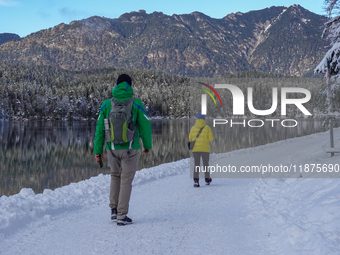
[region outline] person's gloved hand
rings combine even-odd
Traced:
[[[148,153],[151,151],[148,149],[144,149],[144,151],[143,152],[147,154]]]

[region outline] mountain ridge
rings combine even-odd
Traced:
[[[231,13],[220,19],[212,18],[200,12],[193,12],[189,14],[180,14],[166,15],[161,12],[155,12],[148,14],[143,10],[122,14],[116,19],[94,16],[67,24],[61,23],[52,28],[39,31],[21,39],[0,45],[0,61],[17,62],[25,64],[50,65],[60,67],[67,70],[76,70],[100,68],[147,69],[162,71],[177,75],[210,77],[223,75],[253,69],[265,72],[275,72],[287,75],[294,75],[301,76],[313,70],[323,56],[324,51],[319,50],[325,46],[325,42],[321,39],[322,25],[325,17],[312,13],[297,4],[287,7],[271,7],[261,10],[244,13]]]
[[[12,40],[20,39],[20,36],[16,34],[12,33],[0,33],[0,45]]]

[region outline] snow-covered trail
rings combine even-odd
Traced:
[[[118,226],[110,220],[110,211],[107,203],[102,203],[98,206],[66,213],[57,216],[32,223],[33,225],[16,233],[9,239],[5,239],[1,245],[1,254],[263,254],[263,239],[268,238],[268,232],[262,224],[263,220],[248,216],[252,213],[250,198],[256,179],[215,179],[210,187],[203,184],[200,188],[193,188],[187,172],[182,174],[165,178],[134,187],[130,205],[130,211],[129,215],[135,223],[129,226]]]
[[[186,159],[142,170],[136,174],[130,206],[130,216],[135,223],[128,226],[118,226],[110,220],[110,212],[108,202],[110,175],[100,175],[78,183],[74,183],[54,190],[46,190],[41,194],[36,194],[30,189],[22,189],[19,194],[8,197],[4,196],[0,197],[0,254],[169,254],[236,254],[245,255],[270,254],[309,255],[340,254],[340,153],[332,157],[326,153],[329,146],[329,132],[325,132],[282,141],[253,148],[244,149],[223,154],[212,154],[210,164],[242,166],[266,164],[278,165],[283,164],[308,165],[319,164],[329,169],[338,169],[333,178],[328,174],[314,172],[306,179],[306,171],[301,174],[304,178],[214,178],[210,187],[202,184],[200,188],[193,188],[189,173],[190,160]],[[340,149],[340,129],[334,129],[336,147]]]

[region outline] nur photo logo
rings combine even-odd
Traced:
[[[198,82],[199,84],[203,85],[209,89],[215,94],[219,101],[222,108],[223,105],[221,97],[215,89],[226,89],[232,94],[232,115],[245,116],[245,104],[251,114],[263,117],[269,116],[277,110],[278,106],[278,100],[280,95],[280,111],[282,117],[286,118],[287,114],[287,106],[290,105],[294,106],[306,116],[311,116],[312,114],[308,111],[304,105],[306,103],[311,99],[311,94],[308,89],[296,87],[284,87],[280,88],[280,94],[278,87],[272,87],[271,107],[267,109],[257,109],[254,105],[254,100],[262,100],[266,98],[261,98],[253,99],[253,88],[248,86],[247,90],[246,101],[245,100],[245,96],[243,92],[238,86],[230,84],[215,84],[214,87],[204,83]],[[297,125],[297,121],[293,119],[287,119],[282,120],[278,119],[251,119],[246,122],[245,118],[242,122],[236,122],[232,120],[222,119],[213,119],[213,127],[218,124],[226,124],[230,122],[230,125],[241,125],[246,126],[247,123],[249,127],[262,127],[265,122],[270,122],[273,128],[275,122],[280,122],[283,127],[293,127]],[[208,90],[204,88],[198,88],[207,93],[205,94],[201,94],[201,114],[207,115],[207,95],[208,94],[214,102],[217,107],[217,103],[212,93]],[[301,94],[304,97],[298,98],[289,98],[289,94]],[[289,122],[293,122],[293,125],[288,125]]]
[[[207,98],[206,94],[202,94],[201,97],[201,105],[202,107],[201,114],[206,115],[207,111]],[[211,86],[207,84],[199,82],[198,83],[205,86],[211,90],[217,97],[218,98],[221,105],[223,107],[222,102],[220,97],[216,90]],[[215,104],[216,107],[217,105],[216,101],[215,99],[211,93],[206,89],[202,88],[197,88],[206,92],[213,100]]]

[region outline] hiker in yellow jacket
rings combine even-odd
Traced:
[[[205,169],[205,179],[206,185],[210,184],[212,180],[210,177],[210,172],[208,171],[210,150],[210,142],[212,142],[214,138],[211,128],[207,124],[206,126],[205,116],[198,112],[197,119],[195,125],[191,129],[189,135],[189,141],[195,141],[195,144],[192,150],[193,152],[195,166],[194,171],[194,187],[200,187],[199,182],[199,173],[198,169],[200,169],[200,158],[202,157],[204,169]]]

